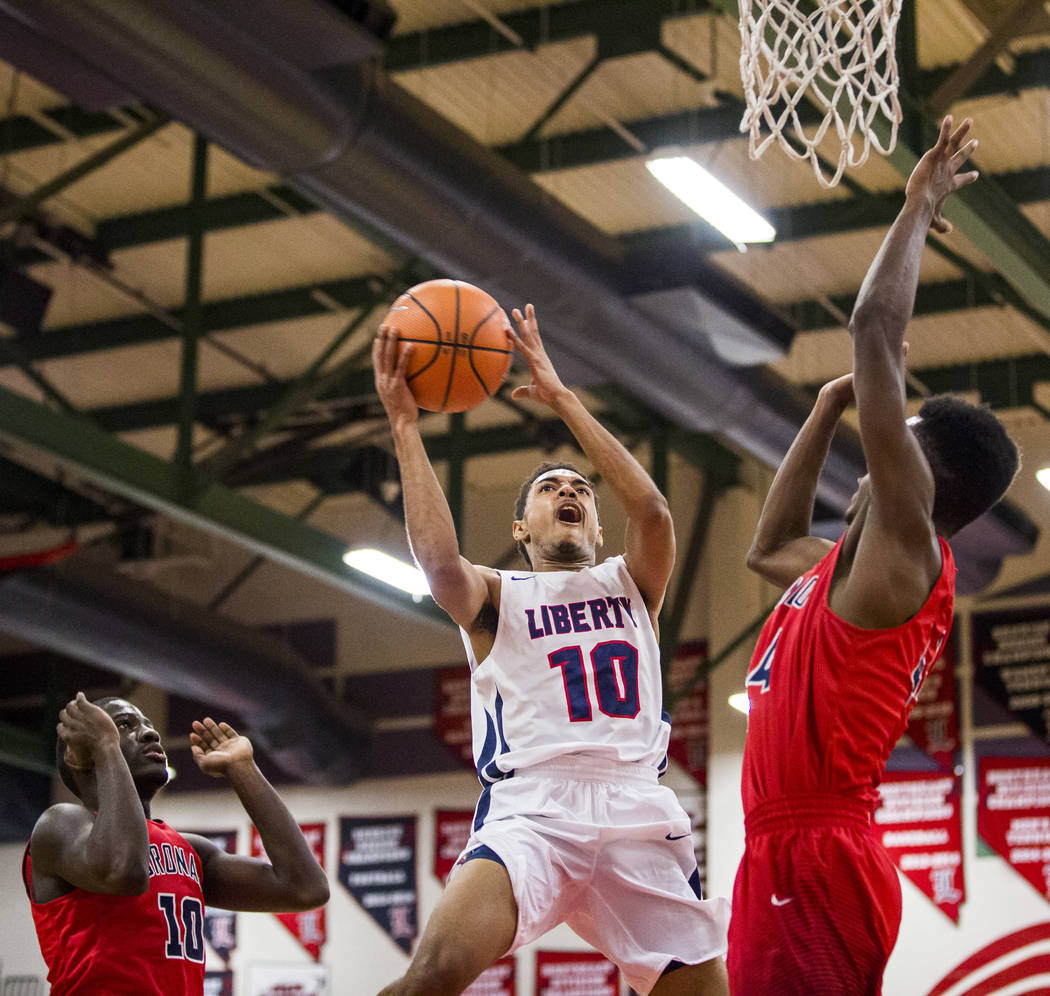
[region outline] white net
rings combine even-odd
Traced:
[[[895,40],[902,0],[739,0],[742,48],[740,62],[747,107],[740,128],[749,133],[750,157],[756,160],[775,139],[795,159],[810,159],[818,181],[825,187],[836,186],[845,168],[864,164],[873,145],[884,155],[894,150],[900,118]],[[817,149],[832,127],[839,142],[837,163],[822,165]],[[884,143],[875,130],[889,128],[888,138]],[[880,113],[886,121],[875,121]]]

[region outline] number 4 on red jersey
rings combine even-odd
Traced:
[[[782,632],[782,628],[778,628],[772,639],[756,665],[747,675],[746,687],[759,687],[764,694],[770,687],[772,663],[777,645]]]

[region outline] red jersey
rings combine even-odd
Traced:
[[[951,626],[956,568],[949,545],[939,537],[942,559],[941,574],[921,610],[903,625],[887,629],[863,629],[842,619],[829,608],[828,593],[843,540],[808,572],[797,579],[783,595],[764,626],[756,646],[747,677],[750,710],[743,763],[742,796],[745,816],[765,800],[810,794],[854,797],[874,810],[878,785],[890,753],[905,730],[908,716],[923,681],[939,655]]]
[[[204,911],[201,862],[195,851],[181,835],[160,821],[148,820],[150,886],[145,894],[131,897],[97,894],[75,888],[69,893],[45,903],[37,903],[32,896],[32,857],[27,846],[23,863],[23,878],[29,898],[42,955],[47,964],[52,996],[202,996],[205,970]]]

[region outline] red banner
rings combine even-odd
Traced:
[[[703,640],[681,645],[671,662],[668,683],[671,694],[678,697],[671,712],[672,729],[667,755],[678,762],[704,788],[707,783],[708,735],[708,712],[706,679],[694,686],[697,674],[707,659],[707,645]]]
[[[536,996],[619,996],[619,969],[598,952],[563,952],[537,951],[536,956]]]
[[[501,959],[487,969],[464,991],[463,996],[516,996],[516,963],[514,957],[510,956]]]
[[[881,840],[902,873],[932,901],[952,922],[959,923],[959,905],[966,899],[962,862],[962,844],[960,798],[960,779],[954,775],[933,775],[923,772],[886,772],[880,787],[880,803],[874,818]]]
[[[435,813],[434,864],[434,874],[440,881],[444,882],[466,844],[472,829],[474,814],[472,810],[440,810]]]
[[[978,834],[1046,899],[1050,900],[1050,758],[987,758],[980,759],[979,783]]]
[[[315,961],[319,961],[321,948],[326,940],[326,923],[325,906],[316,910],[294,913],[279,913],[274,915],[307,951]],[[324,856],[325,844],[325,823],[299,825],[301,830],[314,856],[323,869],[325,866]],[[265,857],[265,852],[257,829],[252,825],[250,854],[254,857]]]
[[[467,667],[461,665],[436,669],[436,689],[434,713],[434,728],[437,735],[466,766],[473,770],[475,766],[472,751],[472,738],[470,714],[470,674]]]
[[[959,734],[954,677],[954,641],[950,638],[946,642],[942,655],[933,666],[920,689],[917,700],[909,717],[908,734],[915,744],[938,763],[944,771],[954,770],[954,753],[959,747]]]

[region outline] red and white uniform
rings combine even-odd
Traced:
[[[828,594],[843,540],[787,590],[762,629],[747,675],[750,709],[741,781],[747,844],[734,889],[728,963],[733,996],[876,994],[900,924],[900,889],[894,865],[871,830],[877,788],[890,753],[903,733],[921,684],[938,657],[951,626],[956,571],[949,545],[941,538],[942,572],[921,610],[905,624],[884,630],[863,629],[840,618],[829,607]]]
[[[202,996],[206,957],[203,933],[204,909],[201,860],[185,838],[159,820],[148,820],[150,885],[145,895],[132,897],[97,894],[78,889],[45,903],[37,903],[32,894],[32,856],[27,846],[23,864],[23,877],[44,961],[47,965],[52,996]]]

